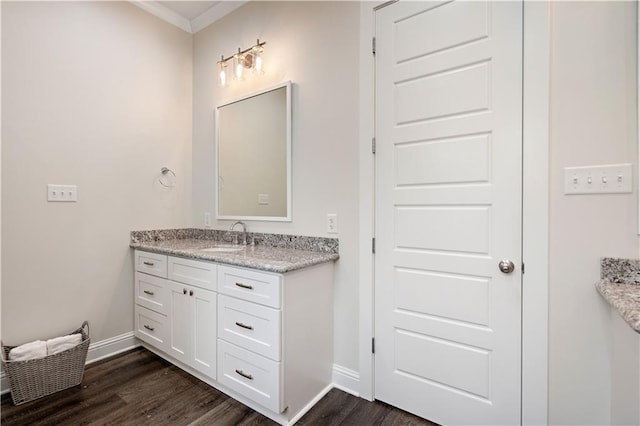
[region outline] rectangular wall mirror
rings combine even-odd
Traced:
[[[217,219],[244,220],[292,221],[291,139],[291,82],[280,85],[218,106],[216,110],[217,196]]]

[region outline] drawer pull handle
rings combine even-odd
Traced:
[[[235,372],[239,375],[247,379],[252,380],[253,380],[253,376],[251,374],[247,374],[245,373],[241,370],[236,369]]]
[[[245,325],[245,324],[239,322],[235,322],[235,324],[239,327],[244,328],[249,330],[253,330],[253,327],[249,325]]]
[[[145,323],[144,328],[150,331],[154,331],[154,327],[152,327],[148,325],[147,326]]]
[[[144,293],[150,295],[154,295],[154,292],[147,290],[143,290]]]
[[[149,266],[154,266],[154,262],[144,261],[143,264]]]
[[[236,281],[235,285],[241,288],[252,290],[253,290],[253,286],[240,283],[237,283]]]

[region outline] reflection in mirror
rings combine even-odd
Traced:
[[[291,220],[291,85],[287,83],[217,107],[217,179],[217,219],[224,219],[287,221]]]

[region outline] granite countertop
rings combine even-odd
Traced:
[[[640,333],[640,260],[609,258],[603,258],[601,261],[601,279],[596,285],[596,289],[609,304],[616,309],[622,317],[636,332]]]
[[[337,244],[330,239],[307,237],[283,236],[279,239],[270,234],[262,239],[260,234],[250,234],[260,241],[257,245],[246,245],[242,250],[231,252],[203,252],[202,249],[213,247],[217,244],[229,244],[228,235],[233,235],[226,231],[225,235],[211,234],[204,236],[200,234],[178,233],[174,230],[166,230],[165,234],[156,234],[164,231],[141,231],[146,233],[155,232],[151,237],[138,231],[132,232],[130,247],[136,249],[157,253],[178,256],[192,259],[212,261],[223,264],[246,267],[270,272],[283,273],[338,259]],[[264,240],[270,241],[273,245],[264,244]],[[331,240],[326,242],[317,240]]]

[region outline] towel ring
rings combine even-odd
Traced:
[[[160,170],[162,176],[158,179],[159,183],[165,187],[170,188],[174,186],[173,184],[170,184],[169,179],[167,176],[170,172],[172,174],[175,179],[176,175],[171,169],[170,169],[166,167],[162,167]],[[167,183],[164,182],[166,181]]]

